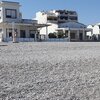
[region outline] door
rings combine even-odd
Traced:
[[[75,39],[76,37],[75,33],[71,33],[70,36],[71,39]]]
[[[32,30],[29,31],[30,35],[30,38],[35,38],[36,31]]]
[[[26,34],[25,30],[20,30],[20,38],[26,38]]]
[[[79,33],[79,39],[82,40],[83,40],[83,33]]]

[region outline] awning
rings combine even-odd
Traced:
[[[88,28],[58,28],[55,30],[60,31],[64,31],[62,30],[67,31],[69,31],[70,30],[74,31],[81,30],[79,31],[83,30],[88,31],[92,31],[92,29]]]
[[[38,28],[47,27],[51,25],[49,24],[42,24],[32,23],[34,24],[30,23],[32,24],[26,23],[16,23],[18,22],[14,23],[14,25],[23,26],[32,26],[36,28]],[[12,25],[12,23],[10,22],[5,22],[1,24],[7,24]]]

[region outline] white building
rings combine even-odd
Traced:
[[[26,19],[22,19],[22,14],[20,12],[20,4],[18,2],[2,1],[0,3],[0,41],[13,41],[11,40],[17,39],[17,41],[35,41],[39,39],[39,33],[38,28],[41,27],[42,27],[46,25],[41,25],[37,24],[37,21],[36,20]]]
[[[88,37],[89,36],[92,36],[93,34],[93,29],[94,25],[88,25],[87,28],[91,28],[92,30],[92,32],[87,32]]]
[[[90,36],[95,36],[97,40],[100,40],[100,23],[97,23],[93,25],[88,25],[87,28],[91,28],[93,30],[92,34],[89,32],[86,33]]]
[[[37,20],[39,24],[45,24],[43,23],[48,24],[49,24],[51,25],[47,27],[49,28],[41,28],[40,33],[41,34],[46,34],[47,39],[48,38],[48,34],[51,33],[58,32],[62,32],[66,33],[66,37],[73,41],[75,40],[76,41],[81,41],[86,40],[86,33],[87,31],[91,31],[90,27],[88,30],[86,27],[87,26],[83,24],[78,22],[78,15],[76,11],[62,10],[53,10],[51,11],[47,11],[37,12],[36,15],[36,20]]]

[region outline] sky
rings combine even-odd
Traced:
[[[100,22],[100,0],[5,0],[8,1],[12,1],[19,2],[21,5],[20,9],[22,13],[23,17],[23,18],[27,18],[29,19],[35,17],[36,12],[41,11],[43,11],[44,9],[44,11],[56,9],[62,9],[73,10],[77,11],[78,15],[79,21],[80,22],[87,25],[90,24],[94,24]]]

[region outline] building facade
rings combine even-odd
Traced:
[[[0,3],[0,41],[12,41],[16,38],[19,41],[34,41],[38,40],[39,36],[39,32],[38,30],[39,26],[42,27],[41,25],[37,24],[37,21],[36,20],[28,19],[24,19],[22,18],[22,14],[20,12],[20,4],[18,2],[2,1]]]
[[[36,19],[38,22],[39,23],[44,24],[42,23],[50,24],[47,29],[45,28],[41,28],[40,33],[41,34],[46,34],[47,39],[48,37],[47,38],[48,34],[52,33],[56,33],[61,32],[59,33],[63,32],[65,34],[66,32],[66,37],[64,38],[67,38],[71,41],[82,41],[86,40],[86,33],[87,31],[91,31],[91,29],[87,29],[86,25],[83,24],[78,22],[78,15],[76,11],[62,10],[54,10],[50,11],[46,11],[38,12],[36,14]]]

